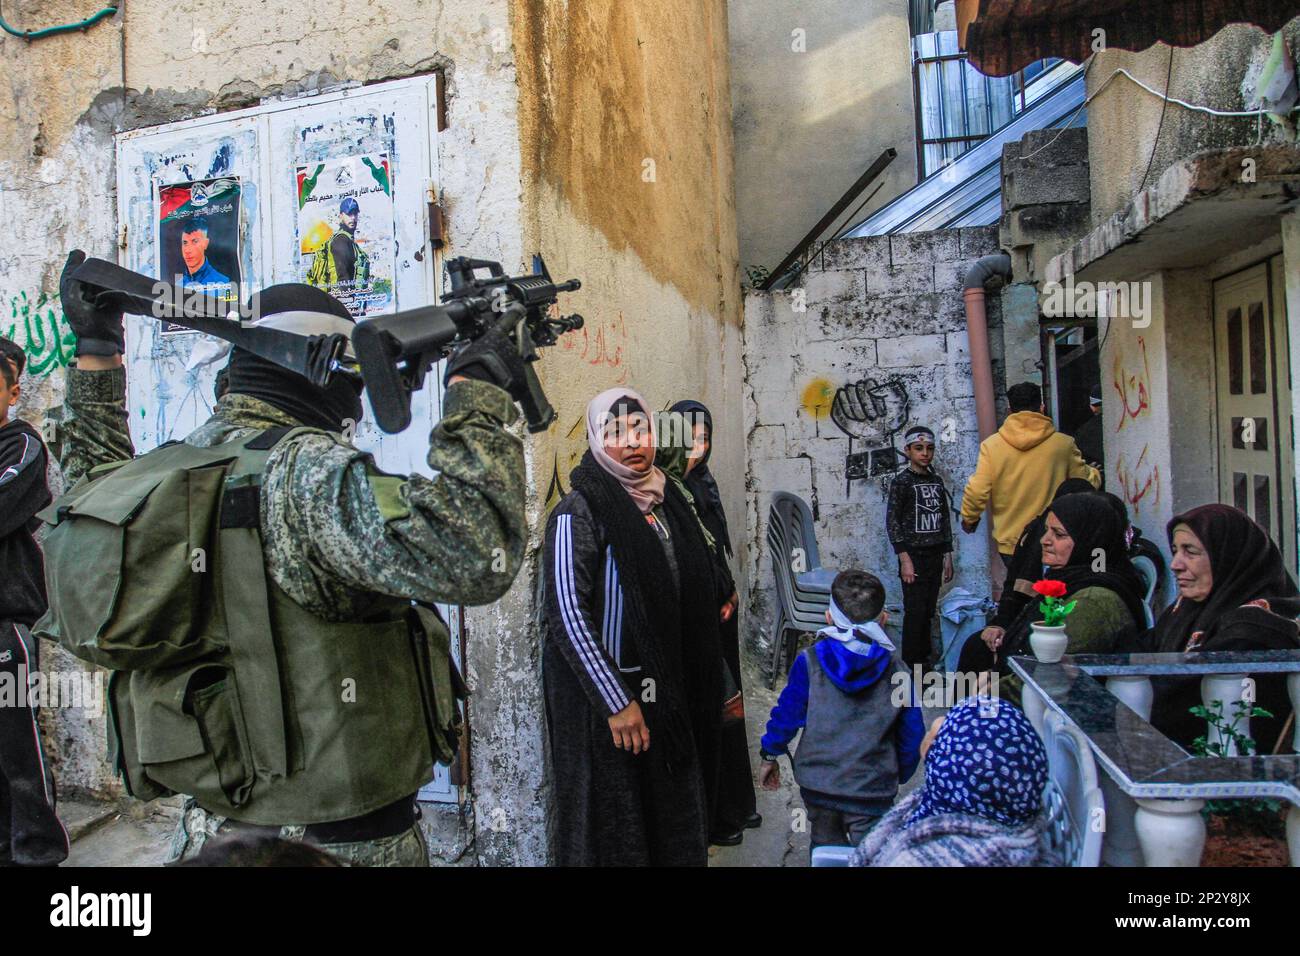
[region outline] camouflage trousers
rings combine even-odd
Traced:
[[[418,822],[408,830],[396,835],[377,839],[345,843],[311,843],[345,865],[352,867],[429,867],[427,844]],[[199,855],[208,840],[238,832],[229,819],[210,813],[187,798],[174,833],[167,861],[168,865],[192,860]],[[280,828],[280,839],[297,842],[304,842],[306,827],[301,825],[287,825]]]

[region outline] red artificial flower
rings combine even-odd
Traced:
[[[1065,596],[1067,588],[1064,582],[1055,580],[1043,579],[1033,584],[1034,591],[1045,597],[1058,598]]]

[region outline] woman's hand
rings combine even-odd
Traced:
[[[1003,641],[1006,633],[1004,628],[996,626],[988,626],[981,633],[981,638],[992,652],[997,652]]]
[[[637,700],[633,700],[621,711],[608,719],[615,746],[639,754],[648,749],[650,742],[650,734]]]
[[[738,594],[733,591],[733,593],[726,603],[722,606],[720,614],[720,619],[722,623],[727,623],[734,615],[738,607]]]
[[[954,567],[952,553],[948,553],[944,555],[943,566],[943,575],[942,580],[944,584],[949,583],[953,580],[954,574]]]
[[[899,561],[900,575],[901,579],[904,584],[912,584],[916,581],[916,576],[913,563],[908,553],[904,552],[899,554]]]

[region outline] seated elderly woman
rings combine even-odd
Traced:
[[[1174,517],[1167,526],[1173,559],[1170,566],[1179,587],[1179,599],[1159,617],[1153,629],[1124,644],[1120,649],[1156,652],[1205,652],[1298,649],[1300,641],[1296,618],[1300,611],[1300,596],[1277,547],[1264,530],[1242,511],[1224,504],[1208,504]],[[1187,749],[1206,729],[1205,721],[1190,714],[1190,708],[1201,704],[1199,675],[1155,677],[1151,724]],[[1250,733],[1260,753],[1273,753],[1292,708],[1282,674],[1256,676],[1256,704],[1274,716],[1251,718]],[[1232,717],[1232,707],[1224,707],[1225,716]]]
[[[1051,846],[1043,794],[1048,778],[1048,761],[1044,745],[1023,713],[1009,702],[990,697],[967,697],[933,725],[923,745],[925,784],[890,810],[854,851],[849,866],[1058,866],[1065,862]]]
[[[1125,522],[1106,498],[1093,492],[1063,495],[1052,503],[1046,514],[1041,544],[1045,578],[1065,583],[1066,599],[1077,602],[1067,621],[1068,653],[1109,653],[1121,639],[1129,639],[1144,627],[1143,581],[1129,559]],[[1029,601],[1003,633],[993,627],[971,637],[963,647],[958,670],[969,674],[996,669],[1005,675],[1008,656],[1029,653],[1029,636],[1033,622],[1041,619],[1037,601]]]

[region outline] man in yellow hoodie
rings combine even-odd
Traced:
[[[1084,461],[1073,439],[1057,432],[1051,420],[1044,413],[1041,387],[1032,383],[1020,383],[1007,392],[1011,412],[999,430],[981,443],[977,467],[965,486],[961,510],[962,527],[968,534],[976,531],[985,508],[991,504],[994,537],[1004,561],[1008,561],[1026,525],[1046,508],[1056,487],[1067,478],[1083,478],[1098,488],[1101,475]]]

